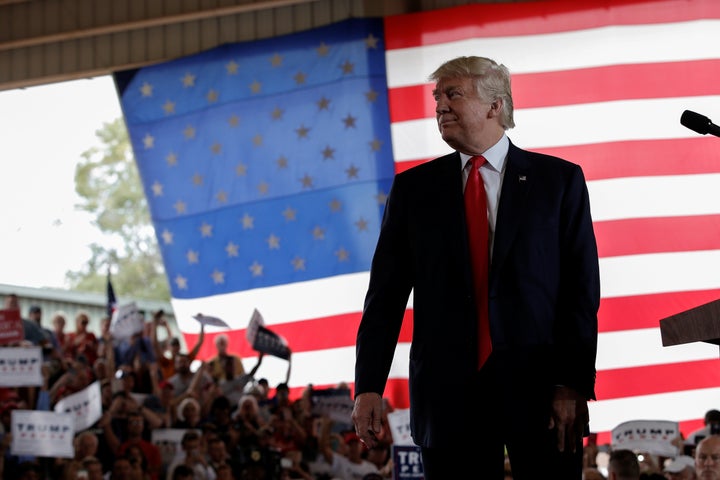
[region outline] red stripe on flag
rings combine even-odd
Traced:
[[[707,154],[716,150],[718,140],[713,137],[697,137],[682,139],[665,139],[613,142],[597,144],[538,148],[539,152],[560,157],[581,165],[587,181],[615,178],[645,176],[701,174],[720,172],[720,162],[717,157]]]
[[[667,293],[610,298],[602,298],[598,315],[600,333],[648,328],[659,328],[659,320],[718,299],[720,295],[720,289],[712,290],[672,292]]]
[[[698,215],[685,217],[663,217],[630,219],[596,222],[594,225],[600,258],[604,257],[665,252],[698,251],[720,249],[720,215]]]
[[[543,34],[602,27],[610,25],[631,25],[686,21],[704,18],[720,18],[720,2],[692,2],[681,0],[670,0],[662,2],[654,2],[650,8],[646,2],[627,0],[601,0],[591,1],[562,0],[542,2],[524,2],[521,7],[516,4],[476,4],[447,9],[385,17],[385,41],[387,50],[425,46],[463,40],[470,38],[500,37]]]
[[[348,314],[303,320],[273,325],[265,325],[268,329],[286,339],[293,353],[310,352],[317,350],[354,346],[361,316],[361,312],[354,312]],[[246,328],[222,332],[228,336],[231,353],[236,353],[243,357],[249,357],[258,355],[246,338]],[[214,339],[219,333],[207,334],[202,346],[198,354],[198,358],[203,359],[210,358],[216,354]],[[411,310],[407,310],[400,334],[400,342],[410,342],[412,334]],[[193,345],[197,342],[198,334],[186,333],[185,338],[188,345]]]
[[[720,85],[714,80],[720,65],[720,60],[706,60],[665,63],[635,64],[581,69],[576,70],[512,75],[513,97],[515,108],[533,108],[634,99],[712,95],[720,93]],[[681,75],[684,81],[672,82],[667,79]]]
[[[660,294],[632,296],[601,299],[598,316],[600,333],[649,328],[659,328],[659,320],[720,298],[720,289],[715,290],[674,292]],[[304,320],[268,326],[270,330],[287,339],[294,353],[307,352],[318,350],[354,346],[361,313],[357,313]],[[245,329],[222,332],[228,335],[232,353],[236,353],[243,357],[252,357],[258,353],[247,342]],[[197,358],[204,359],[210,358],[216,354],[213,340],[217,334],[207,334]],[[412,337],[412,309],[407,309],[399,341],[408,344]],[[197,341],[198,335],[193,333],[185,333],[186,344],[192,347]]]
[[[626,177],[720,173],[720,162],[717,157],[707,154],[717,148],[718,139],[714,137],[699,136],[691,138],[628,141],[558,147],[544,147],[533,150],[543,153],[556,156],[578,164],[582,167],[587,181]],[[396,174],[432,159],[431,157],[409,161],[396,162],[395,166]]]
[[[573,70],[511,75],[514,109],[533,108],[635,99],[713,95],[720,93],[720,83],[715,81],[716,74],[720,69],[720,60],[704,60],[698,61],[621,65]],[[388,94],[391,122],[398,122],[435,117],[435,104],[432,93],[434,83],[392,88]],[[683,82],[670,82],[666,79],[682,76]]]
[[[644,395],[648,395],[688,390],[694,390],[717,387],[720,383],[720,359],[707,360],[607,370],[597,371],[596,392],[598,400],[605,400]],[[702,372],[701,376],[692,372]]]

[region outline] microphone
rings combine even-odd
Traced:
[[[713,124],[709,118],[705,116],[689,110],[685,110],[681,116],[680,123],[684,126],[700,134],[704,135],[709,133],[720,138],[720,126]]]

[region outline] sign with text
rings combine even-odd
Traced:
[[[24,329],[21,318],[21,314],[19,309],[0,309],[0,345],[3,345],[20,342],[24,339]]]
[[[424,472],[421,460],[421,448],[415,445],[392,445],[393,471],[393,480],[420,480],[424,479]]]
[[[11,430],[12,436],[11,455],[25,455],[51,457],[72,458],[74,454],[73,440],[74,436],[74,426],[72,417],[66,414],[43,411],[29,410],[12,410],[11,415]]]
[[[611,445],[613,449],[626,449],[638,452],[643,452],[666,457],[674,457],[679,453],[678,448],[674,443],[680,435],[678,422],[659,420],[637,420],[621,423],[612,430]]]
[[[410,413],[409,409],[397,409],[392,412],[388,413],[388,420],[393,440],[393,445],[415,445],[411,437],[410,428]]]
[[[259,311],[255,309],[251,317],[246,333],[247,338],[254,350],[272,355],[286,360],[290,360],[291,352],[287,344],[286,340],[277,334],[264,327],[264,320]]]
[[[0,386],[4,387],[25,386],[40,386],[43,384],[42,373],[42,351],[41,347],[4,347],[0,349]]]
[[[110,331],[113,337],[118,340],[123,339],[129,339],[135,334],[142,331],[144,327],[144,316],[137,307],[135,303],[131,303],[120,306],[114,312],[111,320]]]
[[[100,419],[102,415],[102,406],[100,382],[96,381],[84,389],[78,392],[63,398],[57,402],[54,408],[55,412],[59,413],[68,414],[74,419],[74,431],[77,432],[87,429]]]
[[[335,422],[347,424],[352,424],[351,414],[354,406],[354,402],[351,397],[349,389],[335,388],[327,388],[329,389],[313,390],[311,395],[312,413],[318,415],[326,415]]]

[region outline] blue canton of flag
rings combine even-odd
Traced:
[[[194,298],[369,270],[387,193],[394,174],[389,122],[382,19],[354,19],[311,31],[249,43],[231,44],[159,65],[115,75],[124,114],[174,299]]]

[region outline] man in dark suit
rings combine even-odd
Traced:
[[[580,166],[558,158],[522,150],[511,143],[504,131],[514,126],[509,71],[503,66],[482,57],[461,57],[442,64],[430,77],[435,83],[436,118],[443,140],[456,151],[396,175],[388,200],[374,257],[362,320],[357,335],[354,422],[357,433],[371,447],[382,430],[382,398],[409,295],[413,291],[413,330],[409,373],[411,430],[414,441],[421,447],[425,479],[504,479],[504,447],[506,447],[514,480],[536,478],[581,479],[582,437],[588,422],[587,400],[594,399],[597,316],[600,294],[598,259],[586,184]],[[477,277],[470,256],[477,251],[468,238],[464,190],[474,173],[467,160],[480,154],[486,161],[479,169],[487,213],[489,275]],[[479,333],[479,307],[489,312],[490,358],[479,361],[479,344],[489,335]]]

